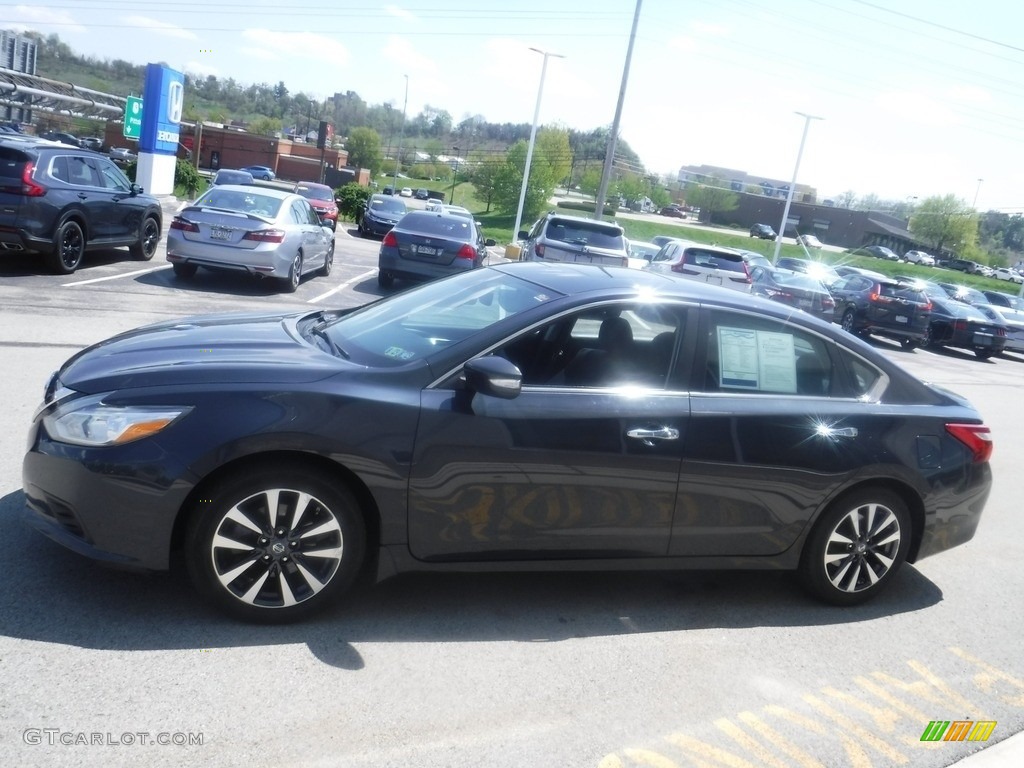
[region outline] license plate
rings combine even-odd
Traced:
[[[994,337],[987,334],[975,333],[973,337],[973,344],[977,346],[992,346],[994,341]]]
[[[896,322],[905,324],[909,322],[909,318],[906,316],[902,315],[898,315],[894,317]]]
[[[722,280],[720,276],[710,275],[705,279],[708,284],[718,285],[722,285]]]
[[[420,246],[413,245],[411,248],[413,252],[422,255],[434,256],[438,254],[438,249],[433,247],[425,246],[420,245]]]
[[[812,301],[809,299],[799,299],[798,302],[798,306],[802,308],[808,308],[812,306]]]
[[[230,230],[222,229],[213,229],[210,234],[210,238],[214,240],[221,240],[225,241],[230,239],[231,235]]]

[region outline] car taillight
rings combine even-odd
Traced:
[[[21,194],[30,197],[36,197],[45,195],[47,188],[39,184],[32,179],[32,175],[36,165],[32,162],[27,162],[24,167],[22,175]]]
[[[456,258],[463,259],[475,260],[478,254],[471,244],[464,244],[456,254]]]
[[[284,230],[278,229],[266,229],[264,230],[257,230],[249,232],[243,236],[242,240],[247,240],[264,243],[282,243],[286,234]]]
[[[990,458],[993,450],[993,444],[990,429],[983,424],[973,424],[951,423],[945,425],[947,432],[966,446],[972,454],[972,462],[977,463],[987,462]]]
[[[925,304],[924,304],[922,308],[924,310],[922,311],[931,312],[933,308],[933,305],[929,302]]]
[[[794,297],[792,293],[783,290],[771,288],[765,288],[765,295],[770,298],[785,301],[792,300]]]
[[[394,235],[393,231],[388,231],[384,237],[382,241],[382,245],[390,247],[397,247],[398,245],[397,237]]]
[[[542,244],[535,244],[534,248],[535,254],[538,257],[543,258],[545,251],[545,246]]]
[[[954,330],[963,332],[967,330],[968,324],[966,320],[962,319],[957,319],[954,324]]]
[[[196,224],[180,217],[175,217],[172,221],[169,226],[170,229],[178,230],[188,232],[199,232],[200,230]]]

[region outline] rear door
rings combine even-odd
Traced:
[[[19,150],[4,146],[0,146],[0,242],[21,242],[12,235],[9,240],[2,230],[6,227],[13,229],[19,220],[22,212],[22,203],[24,199],[22,192],[22,178],[26,165],[30,160],[29,156]]]

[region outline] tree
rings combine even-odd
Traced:
[[[548,199],[557,183],[567,175],[571,163],[567,132],[559,129],[543,129],[537,133],[526,195],[523,206],[523,215],[527,218],[534,218],[546,207]],[[503,212],[512,213],[517,212],[528,145],[525,140],[519,140],[507,151],[504,163],[495,175],[493,199],[495,206]]]
[[[857,198],[856,192],[852,190],[847,190],[836,197],[836,203],[837,207],[849,209],[853,208],[855,202]]]
[[[505,163],[503,159],[489,158],[480,162],[472,172],[470,179],[475,187],[477,196],[483,198],[487,206],[484,213],[490,213],[496,186],[496,180]]]
[[[707,178],[702,182],[693,182],[687,185],[685,191],[685,198],[688,205],[700,208],[702,219],[711,222],[715,213],[725,212],[735,210],[739,204],[739,196],[730,190],[722,179],[713,176]]]
[[[354,129],[349,133],[346,143],[346,148],[348,152],[348,162],[350,166],[369,169],[372,176],[376,176],[383,165],[383,157],[381,149],[381,142],[379,134],[371,128],[359,127]]]
[[[281,131],[281,120],[267,117],[259,117],[252,121],[248,126],[248,131],[253,134],[269,136],[277,133]]]
[[[952,194],[926,198],[917,206],[909,225],[910,230],[916,237],[929,243],[937,253],[942,253],[944,248],[960,250],[966,247],[973,247],[977,239],[978,223],[976,212],[966,202]]]

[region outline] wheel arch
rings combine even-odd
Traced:
[[[366,555],[362,572],[370,572],[375,567],[381,534],[380,510],[371,492],[364,482],[350,469],[322,455],[292,450],[275,450],[236,458],[216,468],[203,478],[189,493],[179,509],[175,520],[171,538],[171,552],[182,551],[189,518],[198,510],[198,501],[208,495],[209,490],[229,476],[238,473],[257,473],[263,470],[279,470],[285,467],[312,469],[323,475],[326,480],[340,484],[356,498],[364,523],[366,534]]]
[[[82,232],[86,248],[91,237],[91,233],[87,217],[84,211],[75,208],[66,211],[59,216],[53,231],[55,236],[61,227],[69,221],[73,221],[78,225]]]
[[[906,561],[912,563],[916,560],[923,537],[925,518],[925,509],[921,496],[912,486],[901,480],[889,477],[880,477],[861,480],[846,488],[826,503],[822,505],[811,524],[807,528],[803,543],[801,545],[801,559],[806,548],[807,539],[825,511],[842,502],[845,498],[870,488],[879,488],[890,491],[899,497],[907,507],[911,521],[911,539]]]

